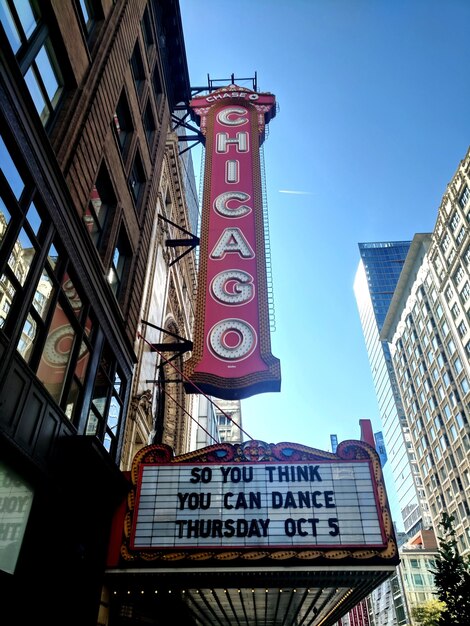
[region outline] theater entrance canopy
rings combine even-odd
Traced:
[[[106,580],[111,594],[111,625],[125,623],[125,616],[152,624],[169,623],[203,625],[332,625],[393,573],[398,561],[398,553],[378,455],[368,443],[348,440],[339,444],[335,454],[292,443],[269,444],[253,440],[240,444],[218,444],[177,457],[164,445],[148,446],[137,453],[130,476],[130,494],[115,521]]]

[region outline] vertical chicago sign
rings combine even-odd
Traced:
[[[234,85],[230,86],[192,100],[191,105],[206,141],[206,151],[199,265],[198,292],[193,355],[185,364],[186,389],[190,393],[202,392],[224,399],[237,399],[268,391],[280,391],[280,361],[271,354],[260,160],[259,148],[264,138],[265,125],[275,114],[275,97],[268,93],[259,93]]]

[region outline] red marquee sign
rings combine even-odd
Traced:
[[[259,147],[264,139],[265,124],[275,115],[275,97],[268,93],[258,93],[233,85],[192,100],[191,106],[197,117],[206,140],[206,152],[197,308],[196,313],[193,355],[185,365],[186,391],[190,393],[204,392],[223,399],[241,399],[258,393],[280,390],[280,362],[271,353],[269,321]]]

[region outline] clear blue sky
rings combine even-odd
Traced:
[[[281,360],[282,384],[280,393],[261,394],[242,402],[243,427],[254,438],[270,442],[293,441],[329,451],[331,433],[337,434],[339,440],[359,438],[359,419],[371,419],[375,431],[382,429],[353,289],[354,279],[359,260],[358,241],[410,240],[416,232],[432,232],[444,191],[470,144],[470,0],[215,0],[180,0],[191,86],[207,84],[207,74],[214,78],[258,76],[258,90],[275,93],[279,107],[264,147],[277,330],[272,335],[272,353]]]

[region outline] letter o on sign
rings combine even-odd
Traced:
[[[252,326],[243,320],[237,319],[225,319],[213,326],[209,333],[208,338],[209,344],[214,354],[224,360],[234,361],[243,359],[247,357],[252,353],[256,346],[256,333]]]

